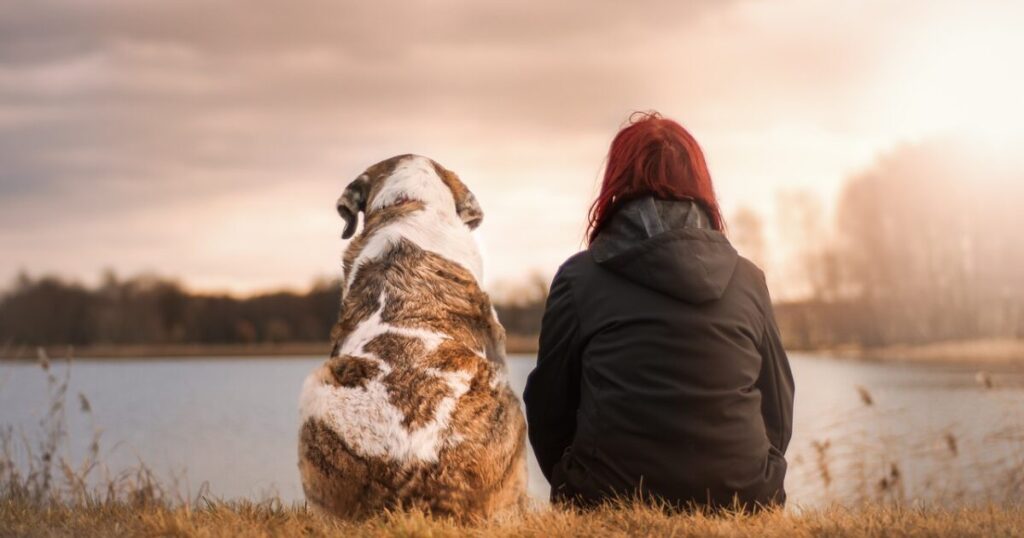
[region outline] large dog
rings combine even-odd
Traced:
[[[522,503],[525,489],[525,425],[517,399],[506,381],[504,358],[504,331],[480,283],[482,262],[471,232],[484,217],[476,199],[456,175],[428,158],[406,154],[373,165],[346,187],[336,206],[345,223],[343,238],[353,237],[360,211],[364,213],[364,228],[345,250],[340,317],[332,332],[334,346],[330,359],[308,377],[302,389],[299,464],[306,498],[312,505],[340,517],[359,518],[392,508],[417,508],[462,519],[486,517]]]

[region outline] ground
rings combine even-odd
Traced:
[[[583,514],[546,508],[482,524],[462,525],[446,520],[436,520],[419,513],[394,513],[359,523],[338,522],[300,507],[283,507],[279,503],[211,502],[199,508],[173,507],[164,504],[134,505],[122,502],[103,502],[75,507],[64,505],[41,506],[21,500],[0,500],[0,535],[5,536],[342,536],[514,536],[518,537],[599,536],[752,536],[777,537],[858,536],[966,536],[989,537],[1024,535],[1024,507],[989,507],[950,509],[871,506],[857,509],[837,508],[802,512],[792,509],[755,515],[670,515],[655,509],[633,506],[620,506]]]

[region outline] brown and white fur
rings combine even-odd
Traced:
[[[306,499],[314,506],[341,517],[360,518],[393,508],[416,508],[464,519],[484,518],[521,504],[525,490],[525,424],[518,402],[505,377],[504,331],[481,284],[482,261],[471,231],[480,224],[483,215],[474,197],[456,175],[426,157],[405,154],[373,165],[347,187],[337,206],[346,223],[343,239],[353,236],[359,211],[365,214],[363,230],[346,248],[340,316],[332,332],[334,347],[330,358],[307,378],[302,389],[299,464]]]

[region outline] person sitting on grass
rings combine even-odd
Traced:
[[[774,317],[764,275],[753,263],[738,255],[723,232],[724,224],[703,154],[696,140],[681,125],[654,112],[635,115],[611,143],[601,190],[589,213],[588,248],[566,260],[553,279],[542,322],[537,365],[529,376],[524,396],[530,439],[541,469],[552,486],[552,502],[588,507],[616,497],[640,497],[681,507],[738,507],[749,510],[784,504],[785,453],[792,431],[794,381]]]

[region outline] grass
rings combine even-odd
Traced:
[[[9,427],[0,431],[0,536],[485,536],[787,536],[1024,536],[1024,509],[1021,473],[1024,463],[1011,461],[1012,472],[999,473],[1007,480],[981,485],[992,493],[987,499],[966,493],[952,497],[953,502],[914,502],[904,489],[896,462],[888,463],[883,478],[864,473],[863,464],[843,465],[836,461],[835,449],[849,445],[863,453],[854,441],[835,438],[818,443],[816,459],[803,466],[822,481],[821,498],[826,499],[842,486],[866,491],[856,502],[805,510],[794,507],[751,515],[739,513],[711,513],[673,514],[658,507],[622,502],[584,513],[541,505],[491,521],[467,525],[417,512],[390,512],[362,522],[342,522],[298,505],[288,506],[275,499],[261,502],[215,499],[203,488],[195,494],[182,494],[177,484],[161,483],[141,462],[137,468],[112,474],[105,469],[100,456],[100,433],[96,428],[82,462],[69,461],[67,425],[68,374],[57,375],[45,353],[40,351],[39,363],[46,378],[49,405],[34,433],[16,432]],[[936,449],[943,461],[960,456],[965,446],[950,436]],[[872,394],[864,387],[857,388],[866,413],[875,406]],[[77,409],[91,417],[91,407],[85,395],[77,395]]]
[[[554,537],[565,536],[760,536],[769,537],[856,536],[1019,536],[1024,534],[1024,509],[1003,507],[948,509],[913,508],[894,506],[867,506],[854,509],[837,507],[800,513],[785,510],[751,515],[670,514],[656,508],[639,505],[610,506],[587,513],[546,508],[490,522],[462,525],[416,512],[387,513],[363,522],[343,522],[326,517],[302,507],[283,507],[279,503],[225,502],[207,502],[200,508],[159,504],[136,504],[121,502],[43,505],[6,498],[0,504],[0,535],[17,536],[420,536]]]

